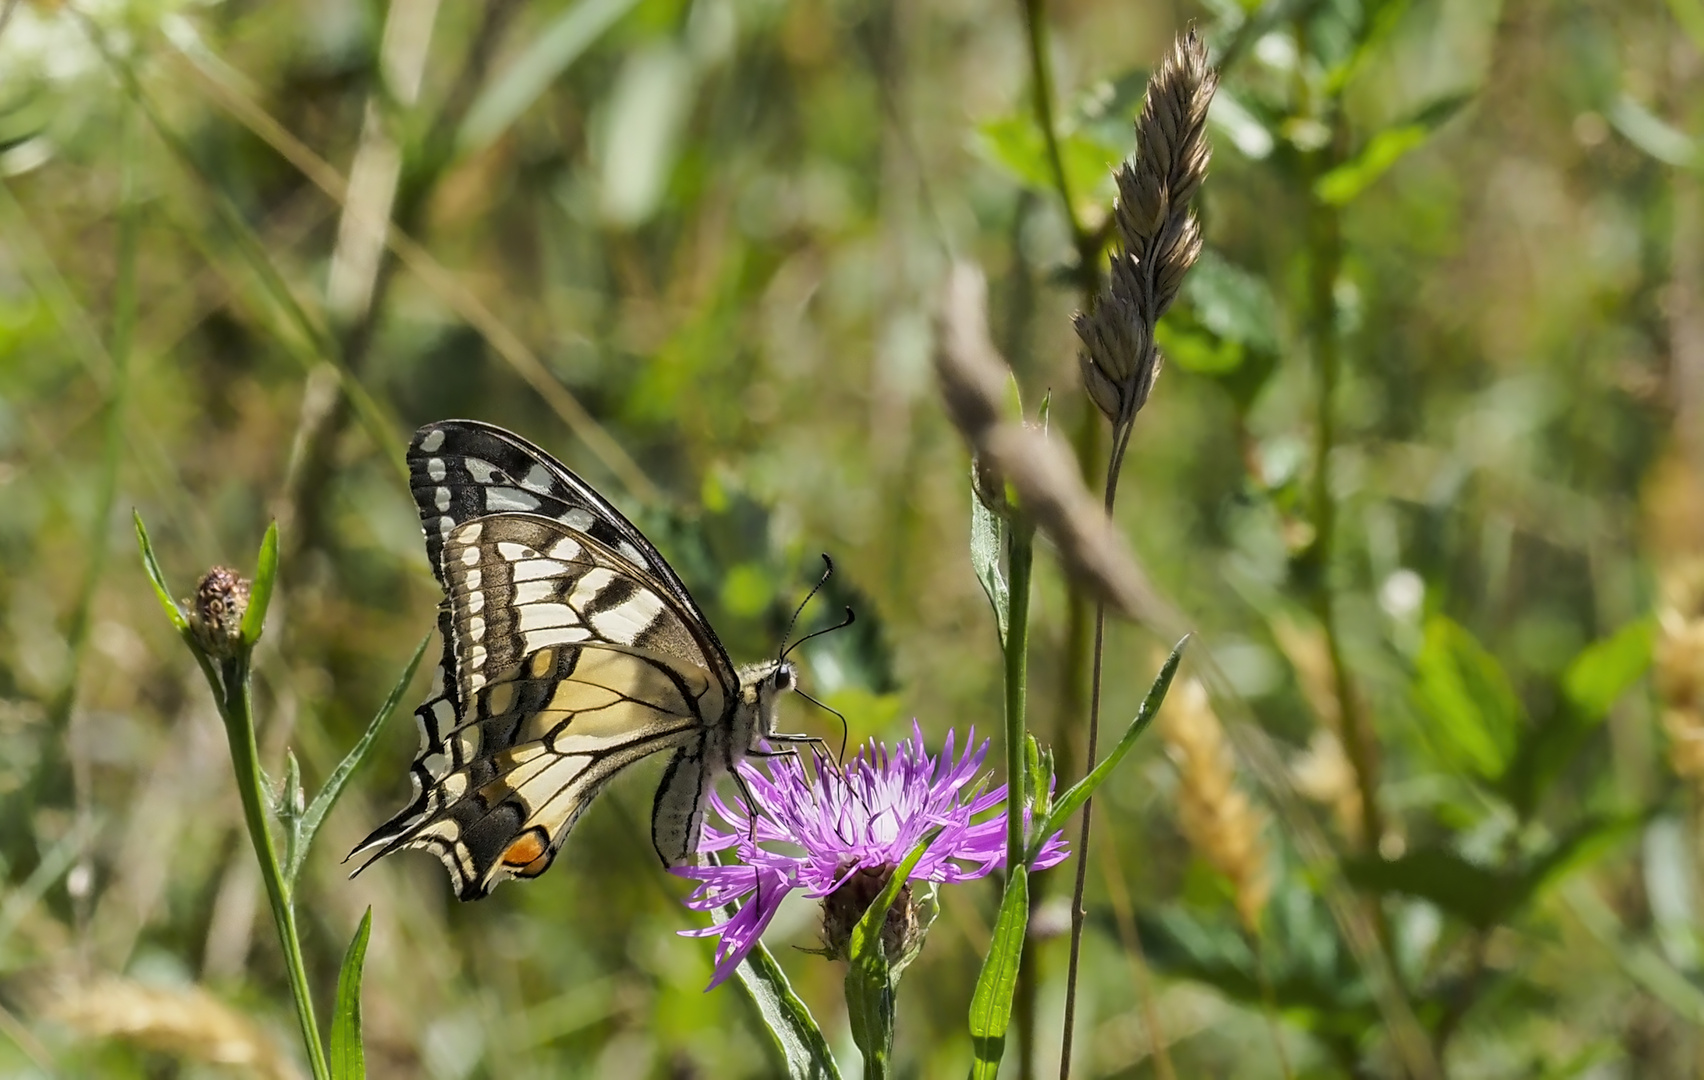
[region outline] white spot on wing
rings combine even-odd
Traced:
[[[624,540],[617,545],[618,552],[633,565],[641,567],[648,567],[649,563],[638,549],[628,541]]]
[[[442,445],[445,439],[445,432],[441,429],[435,429],[422,438],[419,446],[422,451],[429,453],[437,451]]]
[[[505,487],[490,487],[485,490],[485,500],[488,511],[531,511],[539,509],[541,505],[540,500],[534,496],[518,489]]]
[[[468,634],[474,641],[482,640],[485,629],[485,623],[482,617],[475,616],[469,619],[468,630]]]
[[[564,523],[577,530],[584,532],[590,530],[596,520],[595,516],[587,509],[575,507],[562,516]]]
[[[570,605],[578,610],[582,610],[591,603],[596,597],[616,576],[614,572],[606,568],[600,567],[588,572],[579,579],[569,600]]]
[[[462,533],[462,540],[467,543],[473,543],[478,541],[483,531],[483,523],[478,521],[467,523]]]
[[[468,457],[463,460],[465,466],[476,483],[483,485],[491,483],[493,477],[498,471],[494,465],[481,459]]]
[[[480,561],[480,553],[477,547],[469,546],[462,551],[461,556],[461,561],[464,566],[471,567],[478,565]]]
[[[542,464],[535,464],[525,477],[519,482],[525,487],[542,494],[551,494],[553,487],[553,480],[547,468]]]
[[[534,652],[542,648],[555,645],[580,643],[590,639],[591,631],[582,626],[546,629],[526,634],[526,652]]]
[[[433,753],[421,759],[421,765],[435,781],[442,780],[448,768],[449,762],[448,758],[442,753]]]
[[[447,739],[456,722],[456,716],[452,704],[447,700],[440,700],[434,704],[431,710],[435,725],[435,738],[437,742],[441,743]]]
[[[450,505],[451,497],[450,490],[446,487],[438,487],[435,492],[435,506],[440,512],[444,512],[448,510]]]
[[[447,475],[447,468],[442,458],[433,458],[428,461],[427,471],[430,478],[435,482],[442,482]]]
[[[601,636],[623,643],[632,643],[654,622],[662,607],[662,603],[656,595],[647,591],[640,591],[618,606],[595,614],[590,617],[593,626]]]
[[[537,603],[517,607],[519,630],[525,633],[558,627],[578,625],[580,621],[575,612],[569,607],[559,604]]]
[[[579,543],[570,538],[562,538],[554,543],[547,552],[551,557],[566,561],[574,561],[581,555],[582,547]]]
[[[570,565],[554,560],[539,558],[532,558],[512,563],[512,580],[516,583],[561,577],[567,574],[571,569]]]
[[[514,587],[512,604],[517,607],[550,601],[555,593],[555,582],[548,579],[518,581]]]

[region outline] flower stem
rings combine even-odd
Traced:
[[[1025,850],[1024,821],[1024,801],[1027,674],[1027,651],[1033,536],[1021,525],[1012,531],[1009,554],[1009,612],[1004,671],[1007,781],[1008,867],[1021,861]]]
[[[285,957],[286,969],[307,1054],[315,1080],[330,1080],[330,1073],[313,1006],[290,892],[282,873],[273,839],[268,827],[253,718],[249,657],[246,653],[221,661],[217,677],[206,658],[201,661],[215,692],[228,739],[237,786],[250,839],[256,854]]]

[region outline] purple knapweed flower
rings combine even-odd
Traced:
[[[1007,822],[1003,814],[990,814],[1006,802],[1006,786],[985,790],[973,783],[989,748],[985,740],[954,760],[954,734],[950,730],[939,758],[927,754],[920,729],[914,721],[912,737],[891,751],[873,740],[841,768],[816,758],[814,781],[796,755],[739,765],[752,805],[743,792],[731,805],[712,793],[711,803],[728,832],[706,821],[699,851],[732,851],[734,860],[724,865],[677,866],[672,872],[700,883],[684,903],[695,910],[712,911],[746,897],[735,915],[716,926],[680,932],[686,936],[720,935],[711,989],[723,982],[752,950],[788,892],[801,889],[812,898],[824,899],[825,952],[844,958],[849,931],[907,856],[930,833],[937,830],[889,914],[883,935],[890,961],[915,949],[925,928],[909,905],[911,883],[953,883],[984,877],[1005,863]],[[1060,863],[1067,855],[1061,833],[1046,841],[1031,868],[1042,869]],[[770,850],[773,844],[789,845],[786,851]]]

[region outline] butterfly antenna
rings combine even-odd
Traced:
[[[855,624],[855,614],[852,608],[845,607],[845,617],[840,623],[814,631],[800,638],[784,649],[781,654],[780,659],[784,660],[789,654],[807,641]]]
[[[778,655],[778,663],[784,659],[789,649],[787,642],[791,636],[803,611],[810,601],[831,577],[834,569],[832,560],[825,551],[821,556],[825,564],[825,569],[822,575],[795,610],[791,618]]]
[[[843,767],[844,756],[849,736],[849,725],[844,714],[812,696],[796,686],[794,692],[817,707],[837,717],[842,727],[842,740],[835,761],[836,767]]]

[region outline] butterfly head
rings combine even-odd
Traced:
[[[742,666],[738,672],[742,709],[772,722],[779,698],[798,688],[798,669],[792,660],[783,659],[763,661]],[[767,723],[762,730],[773,730],[773,723]]]

